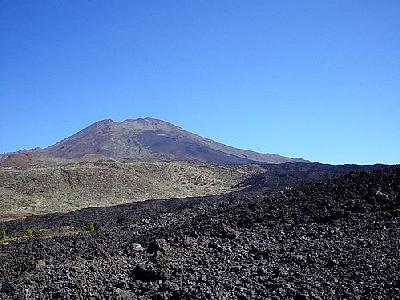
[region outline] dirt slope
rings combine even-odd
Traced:
[[[118,204],[149,199],[197,196],[225,193],[234,190],[234,186],[251,174],[261,169],[255,166],[226,166],[185,162],[147,162],[123,163],[112,161],[99,161],[97,162],[85,162],[51,166],[7,167],[0,167],[0,219],[14,218],[30,214],[40,214],[52,212],[64,212],[92,206],[110,206]]]

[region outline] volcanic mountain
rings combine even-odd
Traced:
[[[158,161],[181,160],[223,164],[271,163],[304,162],[304,159],[290,158],[274,154],[263,154],[248,150],[243,150],[228,146],[194,134],[172,124],[161,120],[150,118],[141,118],[137,119],[128,119],[122,122],[116,122],[110,119],[100,121],[93,124],[73,135],[55,144],[44,149],[18,153],[17,157],[28,162],[30,157],[44,156],[52,158],[85,160],[102,159],[127,159],[133,161]],[[15,154],[3,156],[3,160],[16,160]]]
[[[18,218],[31,214],[40,214],[52,212],[69,211],[92,206],[107,206],[150,199],[160,199],[221,194],[237,190],[244,179],[263,171],[262,165],[269,162],[275,166],[280,163],[302,161],[277,155],[263,154],[233,148],[193,134],[167,122],[150,118],[120,121],[106,120],[97,122],[75,134],[47,148],[22,151],[0,155],[0,220]]]

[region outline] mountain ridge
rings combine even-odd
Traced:
[[[132,161],[195,161],[207,163],[230,164],[275,163],[298,162],[309,162],[300,158],[290,158],[276,154],[260,153],[250,150],[240,149],[220,143],[193,133],[171,123],[158,119],[147,117],[146,118],[128,119],[120,122],[109,119],[100,120],[86,127],[74,134],[58,142],[43,149],[36,149],[3,154],[0,163],[4,165],[28,162],[38,160],[38,156],[42,160],[50,159],[73,160],[120,159],[125,159]]]

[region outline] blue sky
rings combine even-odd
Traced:
[[[100,119],[111,118],[117,121],[146,116],[164,119],[193,132],[237,147],[331,163],[400,163],[400,0],[304,1],[187,1],[102,1],[98,0],[44,1],[0,0],[0,153],[50,145]]]

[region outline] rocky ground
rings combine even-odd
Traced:
[[[251,165],[222,165],[183,161],[161,162],[135,162],[108,160],[99,160],[90,162],[80,162],[76,161],[51,163],[44,161],[40,164],[13,166],[0,166],[0,222],[20,218],[32,215],[72,211],[88,207],[102,207],[153,199],[166,199],[176,197],[180,198],[221,194],[240,190],[264,194],[281,190],[288,186],[300,185],[306,182],[312,182],[324,180],[340,176],[355,170],[361,170],[366,171],[384,169],[385,165],[364,166],[350,165],[343,165],[337,166],[314,163],[298,163]]]
[[[26,219],[2,224],[10,236],[0,248],[0,299],[248,299],[400,299],[400,167],[394,167],[382,171],[353,173],[325,182],[307,184],[297,188],[287,188],[283,191],[271,195],[239,192],[221,196],[144,202],[99,209],[86,209],[70,213],[30,217]]]
[[[283,164],[266,164],[262,165],[264,172],[261,172],[248,177],[238,184],[238,189],[249,192],[253,191],[257,193],[268,193],[281,190],[288,186],[295,186],[310,182],[317,182],[335,178],[349,173],[353,171],[366,171],[383,170],[389,166],[381,164],[369,165],[357,165],[353,164],[337,165],[333,165],[318,163],[287,163]]]

